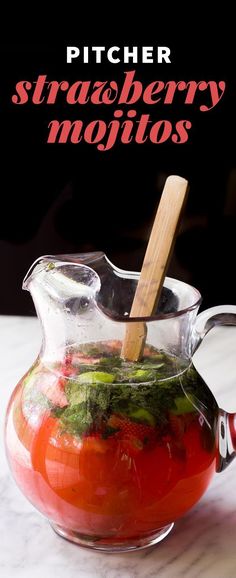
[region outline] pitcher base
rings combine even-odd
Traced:
[[[174,525],[174,523],[167,525],[156,532],[143,537],[125,538],[117,539],[114,537],[94,537],[82,534],[78,532],[68,529],[56,524],[51,523],[51,526],[56,533],[65,539],[77,544],[82,547],[93,549],[106,553],[125,552],[142,549],[154,546],[164,539],[171,531]]]

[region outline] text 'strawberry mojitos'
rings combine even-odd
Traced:
[[[201,296],[196,290],[182,282],[166,278],[158,309],[154,316],[146,319],[146,344],[139,362],[125,361],[120,356],[127,324],[137,322],[128,317],[139,275],[117,269],[100,253],[42,258],[32,267],[23,285],[31,291],[43,329],[43,345],[38,359],[17,386],[10,401],[6,423],[6,449],[12,472],[18,485],[31,502],[46,516],[59,534],[82,545],[109,551],[134,549],[154,544],[167,535],[176,519],[192,507],[205,491],[214,472],[223,469],[234,455],[235,437],[234,416],[219,409],[211,393],[191,362],[191,355],[204,333],[204,325],[208,331],[210,313],[203,312],[195,322]],[[220,322],[234,322],[234,315],[220,314]]]

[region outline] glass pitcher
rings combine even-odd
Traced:
[[[201,296],[196,289],[178,280],[166,278],[157,310],[151,318],[128,318],[140,274],[118,269],[100,252],[76,255],[44,256],[35,262],[24,280],[23,287],[31,292],[42,328],[43,340],[38,358],[14,390],[7,412],[5,437],[7,454],[12,473],[20,489],[31,502],[49,521],[58,534],[80,545],[109,552],[137,549],[156,544],[170,532],[174,522],[194,505],[205,491],[215,471],[221,472],[236,454],[236,416],[219,409],[212,394],[192,364],[191,358],[206,332],[216,324],[236,324],[236,314],[204,312],[197,317]],[[142,357],[135,362],[122,358],[122,346],[129,323],[136,323],[146,336]]]

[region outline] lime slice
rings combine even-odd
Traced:
[[[81,384],[90,385],[95,385],[99,383],[113,383],[115,379],[115,375],[110,373],[94,371],[89,371],[91,372],[86,372],[81,374],[77,379],[77,383]]]
[[[136,382],[140,382],[151,381],[155,378],[155,374],[152,371],[144,369],[139,369],[127,375],[128,379],[132,379]]]
[[[195,411],[194,400],[194,398],[190,393],[187,398],[187,396],[178,397],[174,399],[175,407],[170,409],[172,414],[179,415],[189,413]]]
[[[155,419],[153,415],[147,410],[143,408],[139,408],[135,409],[132,409],[128,414],[130,418],[136,421],[141,422],[154,427],[155,425]]]

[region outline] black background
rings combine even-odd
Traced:
[[[222,42],[208,32],[196,42],[189,32],[183,39],[157,35],[106,39],[79,35],[64,42],[29,44],[14,43],[1,45],[2,79],[0,102],[2,156],[1,171],[0,251],[1,273],[0,296],[0,314],[32,314],[34,310],[30,299],[21,289],[22,279],[32,261],[42,254],[103,250],[116,265],[129,269],[140,269],[152,221],[166,176],[177,173],[190,181],[190,192],[184,218],[168,273],[197,286],[204,298],[204,307],[224,303],[236,303],[235,263],[236,223],[235,95],[236,91],[233,39]],[[143,112],[151,112],[153,121],[161,119],[188,119],[193,123],[188,142],[182,146],[168,142],[157,146],[151,143],[122,145],[118,143],[108,152],[99,152],[93,144],[47,144],[48,124],[52,119],[82,119],[86,123],[97,118],[111,119],[115,107],[73,106],[66,105],[61,97],[54,106],[28,104],[21,106],[12,105],[11,99],[17,81],[24,79],[34,82],[39,74],[47,74],[49,80],[90,80],[121,79],[124,71],[135,68],[139,79],[148,82],[155,80],[225,80],[227,84],[226,92],[219,104],[209,112],[200,112],[198,102],[191,106],[183,106],[181,96],[174,106],[155,105],[150,111],[147,106],[135,106],[139,115]],[[119,65],[105,64],[66,64],[66,44],[79,46],[88,45],[146,45],[150,46],[165,45],[171,48],[171,64]]]

